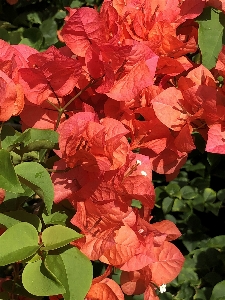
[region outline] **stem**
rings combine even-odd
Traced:
[[[63,170],[52,169],[46,168],[47,171],[53,173],[64,173],[70,170],[70,168],[67,168]]]
[[[55,104],[48,100],[45,100],[51,105],[58,111],[61,109],[55,105]]]
[[[55,127],[54,131],[55,130],[56,131],[59,125],[61,118],[62,115],[65,111],[68,106],[76,99],[86,90],[94,84],[92,83],[94,83],[99,79],[91,79],[91,81],[82,89],[73,97],[70,99],[68,103],[63,106],[65,107],[59,108],[58,109],[59,112],[57,120]]]
[[[77,98],[86,90],[94,84],[92,83],[94,83],[99,79],[95,80],[97,79],[90,79],[92,80],[88,83],[86,87],[85,87],[78,93],[72,98],[71,99],[62,109],[63,111],[64,112],[67,107]]]

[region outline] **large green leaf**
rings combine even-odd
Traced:
[[[23,210],[18,210],[16,211],[12,211],[8,212],[0,213],[0,224],[4,225],[5,227],[9,228],[13,226],[18,223],[22,222],[26,222],[32,224],[40,233],[41,229],[42,225],[41,226],[41,221],[38,216],[27,212]]]
[[[28,263],[26,267],[24,269],[22,276],[22,282],[25,288],[28,292],[37,296],[48,296],[62,294],[66,291],[65,290],[63,286],[59,280],[54,276],[51,271],[47,269],[43,261],[39,260],[31,263]]]
[[[25,222],[20,223],[16,224],[5,231],[0,237],[0,244],[5,246],[1,246],[0,257],[0,266],[2,266],[19,261],[25,259],[33,254],[37,251],[39,247],[38,242],[38,233],[34,226],[30,224]]]
[[[11,150],[9,149],[8,148],[12,145],[13,145],[18,138],[21,134],[21,133],[17,131],[11,126],[4,124],[1,131],[1,146],[4,150],[5,149]]]
[[[43,213],[42,216],[44,223],[47,225],[51,224],[52,225],[65,225],[66,221],[68,218],[68,216],[63,212],[56,212],[54,213],[49,215],[49,216]]]
[[[45,40],[45,47],[47,47],[58,42],[57,33],[57,25],[56,21],[50,18],[42,22],[41,26],[40,24],[40,29],[42,33]]]
[[[203,195],[204,201],[210,203],[210,202],[213,203],[216,199],[216,192],[210,188],[205,188],[204,193],[203,191]]]
[[[225,246],[225,235],[219,235],[221,236],[217,236],[213,238],[212,238],[206,243],[205,247],[221,248],[224,248]]]
[[[199,16],[197,20],[199,24],[198,39],[201,52],[202,56],[202,63],[206,68],[210,69],[215,67],[219,52],[221,51],[224,40],[224,36],[225,16],[221,11],[217,11],[213,8],[208,7],[204,9],[203,13]]]
[[[21,184],[24,191],[22,192],[24,193],[18,193],[6,192],[5,198],[3,203],[1,204],[0,208],[0,212],[11,211],[17,211],[19,207],[25,203],[28,199],[34,195],[34,191],[22,183]]]
[[[212,294],[210,300],[225,300],[225,280],[222,281],[215,285],[215,287],[213,289]]]
[[[62,247],[66,245],[72,241],[80,238],[83,236],[72,229],[61,225],[57,225],[49,227],[43,231],[42,236],[42,243],[43,241],[45,247],[43,249],[48,251],[49,250],[58,249],[56,248]]]
[[[24,191],[16,175],[13,165],[11,161],[10,154],[9,152],[3,149],[0,149],[0,188],[2,188],[6,190],[7,191],[15,193],[21,193]]]
[[[2,28],[0,28],[0,39],[1,39],[7,42],[9,41],[9,35],[6,29]]]
[[[46,263],[48,267],[62,283],[66,290],[66,294],[63,294],[64,300],[83,300],[89,289],[91,285],[93,276],[92,264],[86,256],[80,252],[76,247],[67,246],[66,247],[53,251],[52,254],[47,255],[46,259]]]
[[[54,191],[53,184],[51,180],[50,176],[46,169],[40,164],[35,162],[25,162],[15,166],[15,170],[21,181],[22,182],[28,186],[38,194],[43,200],[45,204],[48,215],[49,213],[50,215],[54,197]]]
[[[193,199],[197,194],[193,188],[189,186],[186,186],[182,187],[180,191],[181,193],[182,198],[187,199]]]
[[[22,144],[23,146],[23,152],[28,152],[36,150],[47,149],[52,149],[57,146],[58,140],[58,133],[52,130],[48,130],[32,128],[28,128],[30,129],[25,130],[18,139],[14,141],[14,145]]]
[[[43,41],[43,37],[42,32],[37,28],[33,27],[31,28],[25,29],[23,33],[23,38],[20,42],[20,44],[24,44],[32,47],[38,50],[39,50],[41,46]]]

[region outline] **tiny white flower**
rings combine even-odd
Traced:
[[[160,293],[162,293],[166,292],[166,284],[162,284],[159,288],[160,289]]]
[[[141,171],[141,175],[146,176],[147,176],[147,173],[145,171]]]
[[[135,162],[139,165],[141,165],[143,163],[139,160],[138,160]]]

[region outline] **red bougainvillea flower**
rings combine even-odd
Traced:
[[[0,103],[0,121],[6,121],[12,116],[20,114],[23,109],[24,105],[24,95],[22,87],[18,81],[18,68],[27,66],[27,62],[26,59],[29,54],[36,53],[36,50],[24,45],[16,46],[12,46],[4,41],[0,40],[0,94],[1,98]]]
[[[106,118],[98,121],[96,114],[89,112],[81,112],[76,114],[61,124],[58,129],[60,136],[59,141],[60,155],[66,162],[68,167],[72,168],[76,165],[82,165],[84,169],[93,172],[104,171],[116,169],[125,164],[127,154],[129,150],[129,145],[124,135],[129,131],[118,121],[110,118]]]
[[[31,102],[38,105],[44,102],[51,95],[55,97],[62,97],[72,92],[74,87],[78,80],[81,73],[81,64],[77,60],[64,55],[59,50],[52,46],[47,50],[41,53],[34,54],[28,57],[29,64],[29,68],[21,68],[19,72],[20,76],[20,83],[23,85],[26,97]]]
[[[112,266],[108,266],[106,270],[103,275],[100,276],[93,279],[91,287],[88,293],[85,298],[85,300],[90,300],[95,299],[104,300],[107,296],[107,299],[118,300],[124,300],[124,295],[120,287],[114,280],[107,278],[107,277],[112,271]]]
[[[144,205],[152,209],[154,205],[155,196],[154,189],[152,182],[152,171],[148,157],[141,155],[136,155],[132,154],[128,155],[126,165],[117,170],[112,170],[108,171],[103,174],[87,170],[80,166],[75,167],[66,172],[54,173],[52,175],[52,180],[54,185],[55,195],[54,201],[57,203],[67,198],[76,208],[77,201],[84,201],[87,199],[94,201],[95,205],[100,204],[104,204],[105,209],[104,213],[109,213],[109,211],[113,211],[113,205],[119,206],[123,205],[125,210],[131,203],[132,199],[137,199],[143,202]],[[65,161],[61,160],[55,164],[56,171],[66,169]],[[107,212],[106,205],[108,203],[109,209]]]
[[[102,78],[97,85],[96,91],[102,93],[107,93],[108,96],[119,101],[126,101],[131,99],[137,95],[144,88],[153,84],[153,79],[155,74],[155,70],[158,58],[154,53],[147,45],[129,41],[122,46],[118,34],[119,19],[116,11],[108,2],[104,3],[100,13],[90,8],[82,8],[73,12],[69,17],[61,33],[66,43],[76,56],[85,57],[85,65],[92,78]]]

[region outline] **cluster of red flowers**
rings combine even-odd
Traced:
[[[13,115],[20,115],[23,129],[33,127],[41,129],[55,129],[59,134],[59,150],[54,150],[60,159],[54,165],[55,170],[66,170],[52,173],[52,179],[55,189],[55,203],[68,199],[75,209],[76,213],[71,221],[85,235],[74,244],[92,260],[99,260],[109,265],[104,275],[95,279],[85,299],[124,299],[124,293],[129,295],[144,293],[144,299],[158,299],[155,288],[174,279],[180,272],[184,259],[181,253],[170,241],[179,237],[181,233],[171,221],[164,221],[151,224],[151,211],[154,206],[154,188],[152,184],[152,170],[165,175],[169,181],[175,177],[186,160],[187,154],[196,148],[191,133],[199,132],[206,141],[206,151],[216,153],[225,153],[225,102],[224,87],[218,87],[216,77],[225,75],[225,47],[221,52],[215,69],[211,72],[204,67],[191,61],[187,55],[198,51],[198,25],[194,20],[203,10],[206,4],[204,0],[193,1],[163,0],[105,0],[99,12],[91,8],[69,9],[69,15],[59,37],[67,44],[59,50],[52,46],[47,51],[40,53],[25,45],[11,46],[4,41],[0,41],[0,121],[6,121]],[[122,270],[121,279],[121,287],[107,277],[112,272],[112,266]],[[138,199],[142,205],[141,210],[132,206],[132,199]]]

